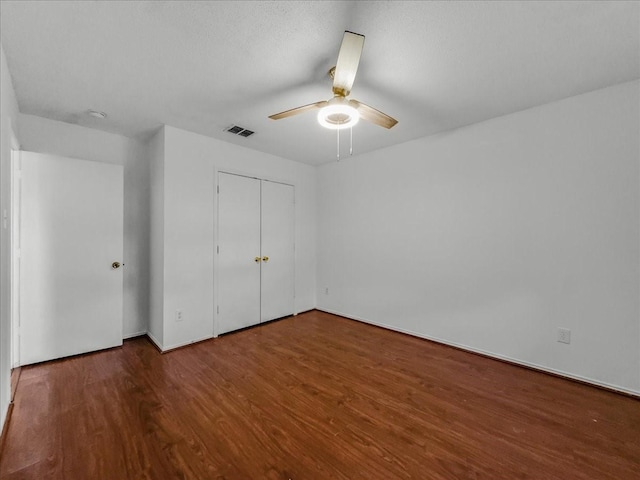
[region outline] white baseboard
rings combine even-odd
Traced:
[[[146,335],[148,333],[145,329],[144,331],[134,332],[136,333],[131,333],[123,335],[123,340],[124,340],[137,337]]]
[[[213,335],[208,335],[201,338],[196,339],[172,345],[165,347],[159,347],[162,353],[165,353],[178,348],[190,345],[196,343],[214,338]],[[154,340],[154,343],[158,344]]]
[[[489,357],[497,359],[543,372],[548,373],[611,390],[636,397],[640,397],[640,391],[635,390],[611,384],[590,378],[551,368],[537,364],[520,360],[515,358],[476,348],[454,342],[404,329],[378,322],[371,321],[366,319],[323,308],[316,307],[317,310],[351,319],[401,333],[432,341]]]
[[[155,338],[151,332],[146,332],[147,337],[151,340],[153,344],[157,347],[160,352],[164,352],[164,350],[161,342],[160,342]]]

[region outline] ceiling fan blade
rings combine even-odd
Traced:
[[[361,118],[365,120],[385,128],[389,129],[396,125],[398,121],[386,114],[374,108],[355,100],[351,99],[348,103],[358,110]]]
[[[329,102],[326,101],[320,101],[318,102],[298,107],[275,114],[267,117],[274,120],[285,118],[299,114],[313,109],[320,108],[324,106]]]
[[[345,31],[338,57],[334,75],[333,90],[334,94],[346,97],[350,92],[354,82],[365,39],[364,35],[357,34],[349,31]]]

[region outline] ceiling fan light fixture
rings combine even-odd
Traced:
[[[360,118],[360,115],[357,109],[352,106],[347,104],[338,103],[336,104],[331,104],[324,107],[319,111],[317,118],[320,125],[326,128],[331,129],[338,130],[352,127],[357,124]]]

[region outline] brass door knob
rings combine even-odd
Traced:
[[[114,262],[113,262],[111,266],[112,266],[112,269],[116,269],[120,268],[121,265],[120,262],[116,262],[118,261]]]
[[[269,261],[269,257],[268,256],[264,256],[263,258],[262,256],[262,260],[263,262],[267,262]]]
[[[256,263],[259,263],[261,261],[261,257],[255,257],[255,259],[254,259]]]

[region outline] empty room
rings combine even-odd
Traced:
[[[250,480],[640,479],[640,1],[32,1],[0,0],[0,480]]]

